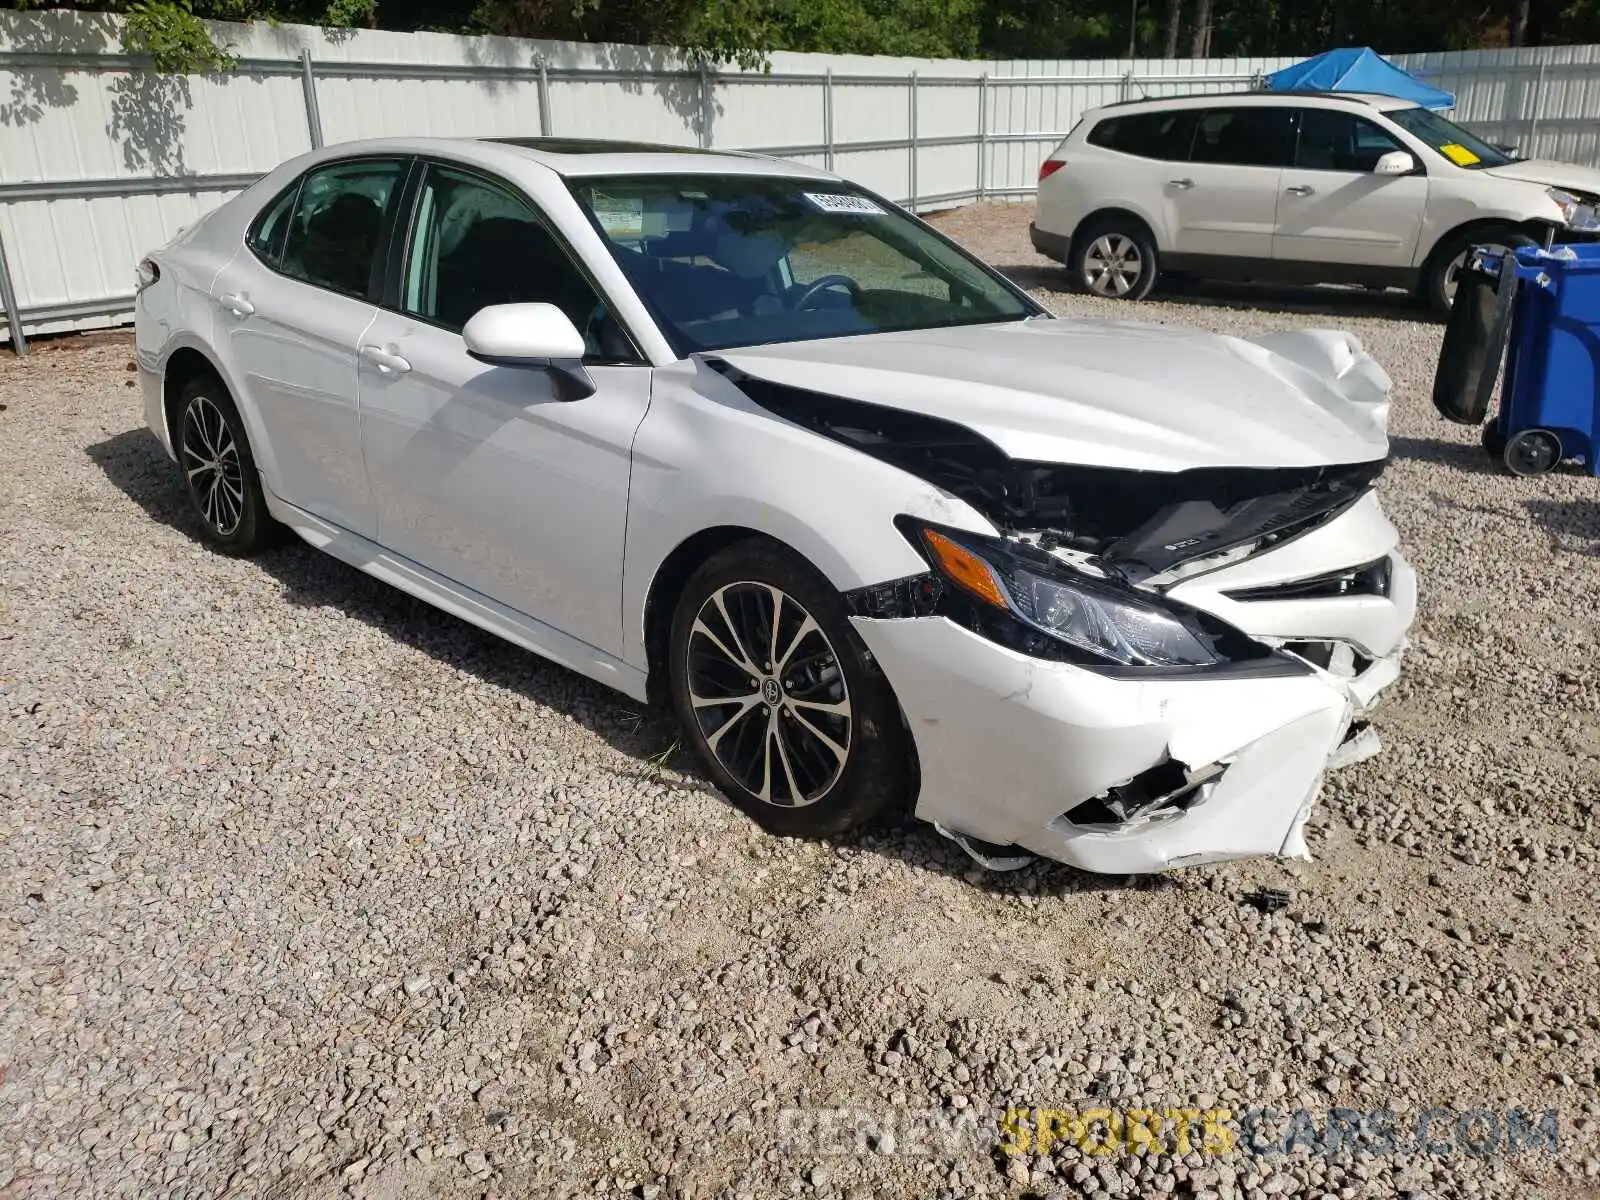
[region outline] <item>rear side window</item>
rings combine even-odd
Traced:
[[[309,172],[301,183],[276,268],[286,275],[329,290],[363,298],[372,298],[387,209],[396,196],[403,166],[401,160],[360,160],[331,165]]]
[[[1090,144],[1136,156],[1169,161],[1182,161],[1188,158],[1198,112],[1190,108],[1164,112],[1150,112],[1117,116],[1099,122],[1087,137]]]
[[[298,179],[257,215],[246,237],[246,244],[258,258],[275,268],[279,265],[292,210],[302,181]]]
[[[1282,167],[1290,165],[1293,143],[1293,110],[1287,107],[1265,106],[1207,109],[1200,118],[1194,136],[1191,158],[1193,162],[1249,166]]]

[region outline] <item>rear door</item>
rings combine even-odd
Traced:
[[[212,286],[217,333],[247,391],[269,453],[262,456],[267,486],[280,498],[344,529],[369,537],[375,531],[375,514],[360,449],[355,348],[377,313],[375,286],[407,159],[361,157],[314,168],[264,210],[247,235],[246,246],[218,275]]]
[[[1170,258],[1205,258],[1271,259],[1283,169],[1289,164],[1293,145],[1293,108],[1272,105],[1207,108],[1199,114],[1187,162],[1173,162],[1164,190],[1175,232]]]
[[[1169,251],[1175,244],[1174,198],[1183,195],[1171,182],[1184,175],[1195,127],[1202,110],[1191,108],[1171,108],[1137,113],[1119,113],[1099,120],[1085,139],[1093,147],[1116,152],[1117,158],[1093,158],[1079,173],[1078,190],[1094,199],[1085,211],[1110,205],[1129,208],[1146,219],[1155,234],[1158,251]],[[1070,161],[1066,170],[1075,170]]]
[[[1420,166],[1414,175],[1375,175],[1376,161],[1388,152],[1410,150],[1375,123],[1354,112],[1328,108],[1305,108],[1299,112],[1297,145],[1292,166],[1284,170],[1273,254],[1279,260],[1404,269],[1411,265],[1426,208],[1428,181]]]

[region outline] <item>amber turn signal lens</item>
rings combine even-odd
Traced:
[[[979,557],[950,539],[932,530],[924,530],[922,535],[939,568],[946,578],[993,606],[1006,609],[1009,605],[992,569]]]

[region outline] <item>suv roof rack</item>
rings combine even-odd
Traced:
[[[1187,93],[1169,96],[1149,96],[1140,98],[1115,101],[1098,107],[1106,109],[1138,104],[1185,100],[1213,100],[1222,101],[1248,97],[1271,99],[1283,97],[1314,97],[1322,99],[1346,100],[1373,108],[1373,103],[1368,93],[1332,92],[1315,89],[1286,89],[1277,91],[1245,90],[1223,93]]]

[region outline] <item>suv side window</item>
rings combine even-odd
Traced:
[[[309,172],[301,183],[278,261],[273,263],[280,272],[313,285],[360,298],[375,298],[374,277],[381,255],[385,211],[397,193],[404,166],[400,160],[359,160],[328,165]]]
[[[401,310],[456,333],[482,308],[497,304],[540,302],[557,305],[584,335],[588,355],[607,360],[637,360],[636,352],[596,290],[539,214],[517,193],[471,173],[432,165],[418,194],[408,247]]]
[[[1405,149],[1400,143],[1374,123],[1354,113],[1333,109],[1312,108],[1301,110],[1295,166],[1304,169],[1372,173],[1379,158],[1390,152]]]
[[[1150,112],[1117,116],[1099,122],[1090,133],[1087,140],[1093,145],[1140,157],[1170,161],[1182,161],[1188,159],[1198,112],[1193,109],[1178,109],[1165,112]]]
[[[1289,166],[1292,152],[1293,109],[1279,106],[1256,105],[1246,107],[1209,109],[1203,113],[1196,128],[1191,157],[1193,162],[1268,167]]]

